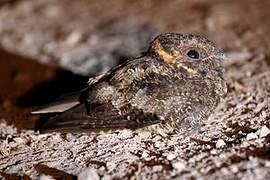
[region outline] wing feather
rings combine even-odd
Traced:
[[[152,74],[145,74],[145,78],[149,79],[143,79],[144,75],[137,76],[139,72],[144,73],[145,68],[149,67],[153,68],[153,64],[147,62],[149,58],[144,57],[141,58],[130,60],[113,69],[104,75],[98,77],[96,81],[91,81],[88,89],[82,92],[79,97],[80,103],[73,106],[68,110],[58,115],[51,118],[43,123],[40,129],[44,132],[53,131],[77,131],[81,132],[90,130],[93,131],[101,129],[106,129],[110,130],[114,128],[118,129],[121,128],[130,128],[132,129],[146,126],[160,122],[158,115],[141,107],[131,105],[131,98],[141,89],[148,88],[150,91],[148,95],[151,98],[156,98],[156,91],[161,91],[168,86],[161,86],[161,83],[169,83],[166,79],[166,75],[164,75],[164,79],[160,79],[156,82],[160,75],[159,73],[148,71]],[[135,76],[131,77],[130,70],[136,70]],[[117,100],[118,99],[123,99],[119,106],[115,105]]]
[[[91,112],[91,116],[87,114],[87,109],[84,104],[81,104],[59,115],[52,117],[40,124],[39,130],[42,132],[58,131],[65,132],[77,132],[75,131],[84,132],[89,132],[101,130],[110,130],[115,129],[128,128],[133,129],[143,127],[152,124],[157,123],[159,120],[155,114],[145,113],[141,110],[135,109],[131,109],[131,108],[121,115],[118,110],[111,105],[103,105],[103,107],[99,107],[97,111]]]

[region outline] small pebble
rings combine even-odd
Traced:
[[[154,140],[154,142],[162,139],[163,138],[159,135],[156,135],[152,140],[153,142]]]
[[[146,139],[150,137],[151,136],[151,132],[147,131],[143,131],[138,134],[141,139]]]
[[[150,155],[145,151],[144,151],[141,156],[143,157],[141,158],[146,158]]]
[[[222,139],[218,139],[217,143],[216,144],[216,148],[221,148],[225,146],[226,146],[226,144],[224,140]]]
[[[265,167],[266,167],[270,168],[270,162],[268,161],[265,162]]]
[[[212,149],[210,152],[210,154],[215,155],[217,154],[217,150],[216,149]]]
[[[176,155],[171,153],[170,153],[166,156],[167,160],[169,160],[170,161],[176,158]]]
[[[91,168],[85,168],[78,176],[78,180],[100,180],[100,178],[98,174],[95,169]]]
[[[181,161],[177,161],[177,162],[172,163],[173,168],[177,170],[178,171],[184,171],[182,170],[186,169],[186,164],[185,163]]]
[[[43,174],[38,178],[41,180],[55,180],[55,178],[52,178],[54,177],[47,175],[43,175]]]
[[[239,171],[237,165],[232,165],[230,168],[233,173],[237,173]]]
[[[109,171],[110,171],[114,170],[117,166],[117,164],[113,162],[108,162],[107,161],[106,166],[108,170]]]
[[[268,127],[264,125],[261,129],[260,132],[259,137],[261,138],[266,137],[269,133],[270,135],[270,131]]]
[[[82,38],[82,32],[78,31],[73,31],[73,33],[72,31],[66,39],[64,43],[69,46],[73,46],[77,44]]]
[[[163,143],[160,141],[156,141],[154,145],[157,149],[158,148],[161,147]]]
[[[257,139],[259,137],[254,133],[249,133],[248,135],[247,133],[246,140],[250,140]]]
[[[125,129],[121,131],[118,136],[119,138],[119,139],[123,140],[128,139],[133,137],[133,135],[132,131],[128,129]]]

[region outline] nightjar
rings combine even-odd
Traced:
[[[34,114],[45,113],[52,113],[57,114],[44,122],[41,131],[72,131],[87,132],[127,128],[132,129],[147,127],[151,125],[157,125],[168,130],[170,132],[193,131],[197,131],[202,123],[206,121],[208,117],[218,104],[221,98],[225,96],[227,91],[227,87],[224,78],[224,68],[221,63],[225,59],[223,53],[209,40],[198,35],[188,34],[166,33],[158,36],[153,40],[147,52],[143,53],[142,56],[128,60],[107,72],[103,74],[90,79],[88,83],[88,87],[79,92],[64,96],[57,102],[49,105],[39,110],[33,112]]]

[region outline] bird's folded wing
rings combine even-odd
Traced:
[[[53,117],[43,122],[39,129],[42,132],[58,131],[65,132],[90,132],[104,130],[111,130],[124,128],[128,128],[133,129],[143,127],[152,124],[157,123],[159,120],[155,114],[145,113],[141,110],[132,109],[132,108],[126,110],[121,113],[111,105],[107,104],[102,105],[97,108],[93,108],[96,109],[88,115],[87,110],[85,104],[80,104],[69,110],[63,113]]]

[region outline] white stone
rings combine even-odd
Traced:
[[[26,140],[20,137],[17,137],[13,138],[14,141],[19,144],[22,144],[26,142]]]
[[[216,144],[216,148],[221,148],[225,146],[226,146],[226,144],[224,140],[222,139],[218,139]]]
[[[123,129],[125,130],[121,130],[118,136],[119,138],[119,139],[123,140],[131,138],[133,135],[132,131],[128,129]]]
[[[176,158],[176,155],[172,153],[170,153],[166,156],[167,160],[169,160],[170,161]]]
[[[249,146],[251,144],[249,142],[245,141],[241,143],[243,144],[239,145],[243,148],[245,148]]]
[[[70,33],[68,37],[66,38],[65,43],[68,45],[73,46],[77,44],[81,39],[82,37],[82,33],[79,31],[72,31],[74,32]]]
[[[151,136],[151,132],[147,131],[142,131],[140,132],[139,133],[139,137],[142,139],[146,139],[150,137]]]
[[[114,170],[117,166],[117,164],[113,162],[108,162],[107,161],[106,166],[108,170],[109,171],[110,171]]]
[[[162,171],[163,167],[160,165],[155,165],[152,167],[154,172]]]
[[[98,174],[95,169],[91,168],[85,168],[78,176],[78,180],[100,180],[100,178]]]
[[[101,180],[112,180],[114,178],[110,175],[106,174],[103,176],[102,176]]]
[[[247,133],[246,140],[250,140],[257,139],[259,137],[254,133],[249,133],[248,135]]]
[[[210,154],[215,155],[217,154],[217,150],[216,149],[212,149],[210,152]]]
[[[53,177],[48,175],[44,175],[42,174],[39,179],[42,180],[55,180],[55,178],[53,178]]]
[[[177,162],[172,163],[173,168],[177,170],[178,171],[182,171],[186,169],[186,164],[185,163],[181,161],[177,161]]]
[[[233,173],[237,173],[238,171],[238,167],[236,165],[232,165],[230,168]]]
[[[259,137],[262,138],[267,136],[270,132],[269,128],[268,127],[264,125],[261,129],[260,132]]]
[[[160,141],[156,141],[154,145],[157,149],[158,148],[161,146],[162,142]]]
[[[143,157],[141,158],[146,158],[150,155],[145,151],[144,151],[141,156]]]
[[[265,167],[266,167],[270,168],[270,162],[269,161],[265,161]]]
[[[163,138],[159,135],[157,135],[151,140],[155,142],[161,140]]]

